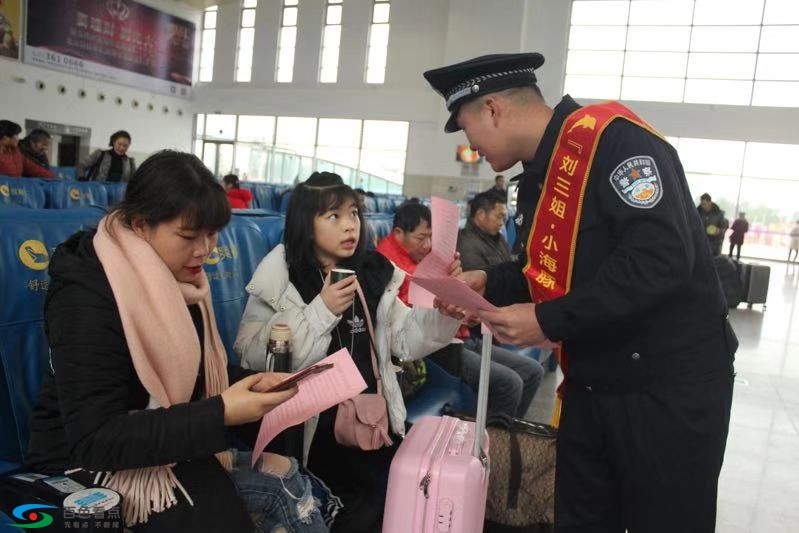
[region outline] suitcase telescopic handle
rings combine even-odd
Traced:
[[[475,434],[473,454],[479,460],[484,461],[485,457],[483,450],[483,443],[486,425],[489,382],[491,359],[491,352],[493,341],[493,337],[492,333],[483,328],[482,348],[478,392],[476,417],[475,418]]]

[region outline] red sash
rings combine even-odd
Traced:
[[[607,102],[580,108],[567,117],[562,126],[547,171],[542,191],[536,209],[526,248],[528,260],[523,272],[527,278],[533,303],[539,303],[559,298],[570,291],[577,237],[585,192],[593,161],[600,138],[605,129],[614,119],[623,118],[660,136],[653,128],[627,108],[618,102]],[[568,372],[568,362],[566,354],[561,347],[554,350],[565,377]],[[562,383],[553,417],[553,425],[558,424]]]

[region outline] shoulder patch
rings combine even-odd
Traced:
[[[654,207],[663,197],[663,185],[654,159],[646,155],[632,156],[619,164],[611,174],[609,179],[612,187],[624,202],[632,207],[648,209]]]

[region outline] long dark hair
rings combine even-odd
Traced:
[[[134,218],[142,218],[146,224],[152,226],[172,220],[182,215],[187,228],[194,231],[205,230],[215,231],[221,229],[229,223],[231,218],[231,208],[223,187],[218,183],[213,174],[197,157],[192,154],[169,150],[163,150],[152,155],[144,161],[131,178],[127,186],[124,199],[113,211],[126,225],[130,226]]]
[[[358,215],[360,222],[360,232],[356,249],[352,257],[341,262],[340,266],[354,266],[360,263],[366,250],[366,227],[358,197],[351,187],[347,186],[339,175],[327,172],[314,172],[304,183],[300,184],[292,191],[286,216],[284,238],[286,250],[286,258],[292,283],[296,285],[303,273],[321,268],[314,250],[314,237],[313,230],[315,217],[333,209],[337,209],[345,202],[351,200],[358,206]],[[316,285],[316,276],[312,276]]]

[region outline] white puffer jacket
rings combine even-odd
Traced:
[[[332,314],[318,294],[309,304],[305,303],[294,285],[290,283],[284,245],[278,245],[262,260],[246,289],[250,296],[244,312],[233,350],[240,356],[242,367],[257,370],[264,370],[266,349],[272,325],[278,323],[287,324],[292,333],[292,367],[295,372],[314,364],[327,356],[332,334],[342,317]],[[449,344],[461,324],[456,320],[445,317],[433,309],[411,308],[402,303],[396,295],[406,273],[395,267],[393,275],[380,299],[376,313],[375,336],[379,367],[383,380],[383,394],[386,399],[391,427],[395,434],[404,436],[406,411],[396,374],[396,368],[391,362],[391,354],[403,361],[419,359]],[[306,458],[319,419],[315,417],[306,423],[304,445]]]

